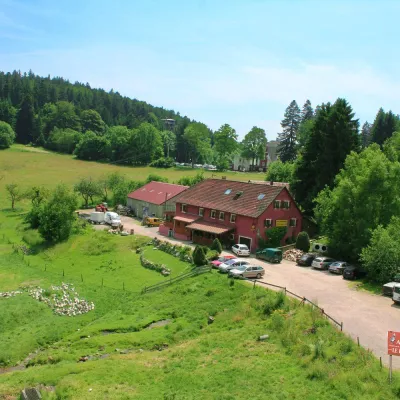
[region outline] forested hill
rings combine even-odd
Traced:
[[[48,104],[55,104],[59,102],[71,102],[74,106],[74,112],[78,116],[85,110],[94,110],[98,112],[105,124],[109,126],[122,125],[126,126],[130,129],[137,128],[142,122],[149,122],[158,129],[162,129],[162,118],[173,118],[176,122],[175,131],[177,138],[181,137],[186,126],[191,122],[189,118],[180,116],[179,113],[159,107],[155,107],[145,102],[122,96],[117,92],[111,91],[107,92],[103,89],[91,88],[89,84],[83,84],[78,82],[72,83],[60,77],[41,77],[31,72],[23,74],[17,70],[11,73],[0,72],[0,120],[5,121],[14,127],[16,123],[16,113],[22,106],[33,107],[33,112],[35,127],[32,137],[22,138],[17,137],[17,141],[28,142],[35,142],[40,134],[41,127],[48,111]],[[178,141],[176,151],[179,153],[179,139]],[[45,127],[41,128],[45,130],[44,134],[48,134]]]

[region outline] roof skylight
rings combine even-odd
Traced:
[[[262,193],[260,194],[259,194],[257,198],[258,200],[262,200],[265,196],[266,195]]]
[[[229,195],[230,194],[232,190],[231,189],[227,189],[224,193],[225,195]]]

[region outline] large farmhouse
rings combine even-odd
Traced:
[[[165,233],[178,239],[192,241],[199,244],[210,245],[216,236],[225,245],[236,243],[246,244],[253,251],[257,248],[260,237],[265,239],[268,228],[277,227],[287,227],[287,232],[282,241],[283,245],[286,238],[296,236],[301,231],[302,215],[286,187],[255,183],[213,179],[207,179],[189,188],[174,199],[176,203],[176,214],[166,218],[163,229]]]
[[[127,205],[134,211],[136,216],[140,218],[144,218],[148,216],[152,216],[160,218],[163,218],[167,212],[175,213],[175,203],[174,198],[179,194],[186,190],[189,187],[180,185],[170,184],[162,182],[153,181],[128,194]]]

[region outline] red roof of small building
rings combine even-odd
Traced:
[[[139,200],[154,204],[156,205],[160,205],[169,200],[173,198],[186,190],[189,187],[180,185],[172,184],[161,182],[153,181],[140,188],[128,194],[128,198]]]
[[[177,202],[205,208],[214,209],[222,211],[256,218],[263,213],[282,190],[288,190],[284,187],[278,186],[262,185],[254,183],[216,179],[207,179],[191,187],[182,193],[174,199]]]

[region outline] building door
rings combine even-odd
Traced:
[[[247,247],[251,250],[251,247],[252,239],[247,237],[239,236],[239,244],[243,244],[248,246]]]

